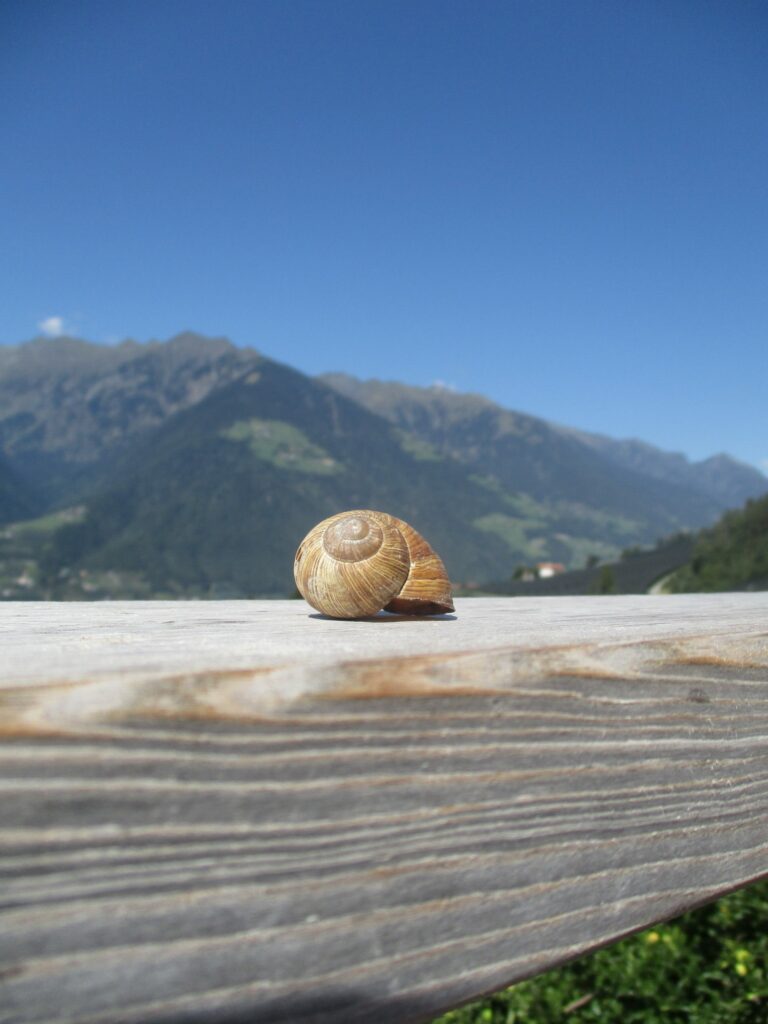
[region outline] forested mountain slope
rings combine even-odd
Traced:
[[[578,568],[590,554],[606,561],[625,548],[711,523],[745,491],[768,490],[768,480],[725,456],[696,465],[638,442],[611,442],[501,408],[483,397],[331,375],[316,380],[249,349],[187,332],[168,341],[100,346],[72,338],[42,339],[0,350],[0,512],[6,521],[73,508],[77,513],[47,518],[25,562],[24,578],[34,576],[33,561],[43,567],[29,594],[78,596],[78,587],[95,594],[284,594],[292,591],[291,566],[296,544],[311,524],[339,509],[370,505],[408,519],[434,543],[456,581],[470,584],[509,577],[517,565],[551,559]]]
[[[719,591],[739,589],[768,590],[768,495],[764,499],[748,501],[743,509],[726,513],[714,527],[701,532],[697,539],[690,565],[675,574],[669,588],[676,592],[705,591]]]
[[[387,381],[361,381],[344,374],[326,374],[320,379],[389,420],[403,432],[404,443],[424,447],[424,451],[458,459],[478,473],[494,477],[508,493],[521,493],[577,518],[580,508],[625,519],[639,536],[670,534],[681,528],[711,523],[722,510],[768,491],[768,479],[754,469],[722,455],[694,465],[679,454],[663,452],[641,442],[612,440],[557,426],[539,418],[501,408],[482,396],[456,393],[444,388],[418,388]]]

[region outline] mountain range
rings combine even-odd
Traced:
[[[624,548],[711,523],[725,510],[768,490],[768,478],[723,454],[696,464],[638,441],[613,441],[502,408],[481,396],[329,374],[314,379],[248,348],[187,332],[168,341],[101,346],[74,338],[40,339],[0,349],[0,523],[77,507],[82,513],[54,522],[35,570],[40,588],[48,596],[79,596],[71,581],[85,579],[96,594],[283,595],[293,592],[292,561],[297,542],[317,520],[346,507],[377,507],[413,523],[442,554],[453,579],[472,585],[511,574],[517,564],[546,559],[577,567],[590,554],[609,559]]]

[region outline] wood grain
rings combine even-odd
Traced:
[[[459,602],[456,615],[418,623],[389,617],[341,624],[313,616],[302,602],[0,604],[0,1022],[48,1022],[335,1024],[426,1021],[450,1006],[534,973],[768,874],[768,594],[681,597],[486,599]]]

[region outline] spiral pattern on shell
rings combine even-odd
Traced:
[[[311,530],[298,548],[293,573],[300,593],[318,611],[335,618],[358,618],[372,615],[383,609],[403,614],[426,615],[453,611],[450,584],[442,562],[421,536],[406,523],[387,514],[370,510],[353,510],[327,518]]]

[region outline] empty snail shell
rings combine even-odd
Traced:
[[[382,609],[400,614],[431,615],[453,611],[450,582],[441,560],[422,537],[405,522],[387,514],[370,510],[354,510],[335,515],[321,522],[308,533],[297,550],[294,566],[294,575],[298,589],[307,602],[319,611],[331,617],[347,619],[373,615]]]

